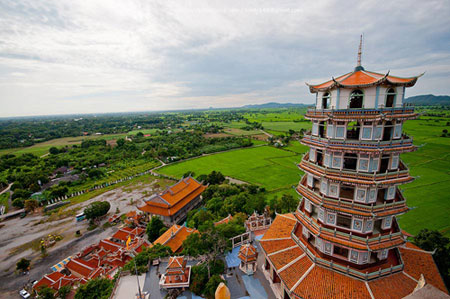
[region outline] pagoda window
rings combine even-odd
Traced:
[[[332,164],[332,168],[341,169],[342,167],[342,153],[333,153]],[[356,164],[356,159],[355,162]]]
[[[366,201],[366,189],[358,188],[356,188],[355,197],[355,201],[360,202],[361,202],[365,203]]]
[[[327,138],[334,138],[334,126],[331,122],[329,125],[328,123],[327,130]]]
[[[368,202],[371,203],[375,203],[377,199],[377,189],[375,188],[371,188],[370,190],[369,188],[368,195]]]
[[[385,194],[385,199],[387,200],[391,200],[395,198],[395,193],[396,187],[394,186],[390,186],[387,190],[387,192]]]
[[[361,154],[359,157],[358,164],[358,169],[359,171],[363,171],[365,172],[369,171],[369,157],[370,156]]]
[[[313,122],[312,127],[312,135],[317,136],[318,136],[318,122]]]
[[[393,137],[394,139],[398,139],[401,138],[402,132],[402,124],[397,124],[394,126],[394,130]]]
[[[376,172],[378,170],[379,162],[379,158],[370,157],[372,158],[370,158],[369,167],[369,172]]]
[[[324,249],[324,253],[331,255],[333,247],[332,243],[328,242],[325,242]]]
[[[381,173],[385,173],[387,171],[389,164],[390,159],[390,155],[383,155],[381,158],[380,168],[379,172]]]
[[[365,264],[368,263],[369,259],[369,252],[365,251],[363,252],[361,252],[360,257],[360,262],[361,264]]]
[[[371,219],[367,220],[366,219],[365,224],[364,231],[365,233],[372,232],[373,228],[373,220]]]
[[[310,148],[309,156],[309,160],[312,162],[316,162],[316,149],[312,148]]]
[[[327,213],[327,223],[332,225],[336,225],[336,214],[334,213]]]
[[[323,248],[323,240],[319,238],[317,238],[315,244],[317,249],[318,248],[322,253],[324,249]]]
[[[324,222],[324,210],[322,208],[318,208],[318,219],[322,222]]]
[[[343,167],[345,169],[352,170],[356,170],[357,166],[357,162],[358,158],[357,159],[357,154],[350,153],[346,153],[344,156],[344,160]]]
[[[338,214],[337,217],[337,222],[336,224],[337,226],[349,229],[351,229],[352,223],[352,217],[350,216],[342,215]]]
[[[378,259],[381,260],[386,259],[388,255],[388,250],[386,249],[384,249],[378,252]]]
[[[385,106],[386,107],[394,107],[395,103],[396,93],[394,89],[393,88],[389,88],[387,91],[386,95]]]
[[[343,197],[341,198],[346,199],[352,201],[354,197],[355,190],[354,187],[350,187],[345,185],[341,185],[340,192],[340,197]]]
[[[337,125],[336,127],[336,131],[335,138],[338,139],[344,139],[345,135],[345,126],[343,125]]]
[[[353,230],[357,231],[362,232],[363,226],[363,220],[359,219],[353,219],[352,228]]]
[[[363,101],[364,95],[363,91],[362,91],[358,89],[351,92],[349,102],[349,108],[351,109],[358,108],[362,108],[363,106]]]
[[[316,162],[319,164],[317,165],[323,166],[323,155],[321,150],[316,150]]]
[[[373,138],[373,140],[380,140],[382,136],[383,129],[382,125],[378,125],[374,127]]]
[[[382,229],[390,229],[392,225],[392,217],[388,217],[384,218],[381,225],[382,227]]]
[[[334,245],[333,251],[333,255],[336,255],[342,258],[348,259],[349,251],[348,249],[344,248]]]
[[[308,229],[304,226],[303,225],[302,232],[303,234],[307,239],[309,235],[309,233]]]
[[[359,140],[360,130],[360,125],[358,122],[354,121],[355,122],[349,122],[347,123],[346,138],[352,140]]]
[[[382,139],[383,141],[387,141],[391,140],[392,136],[392,128],[393,126],[391,121],[387,121],[384,126],[383,135]]]
[[[321,104],[322,109],[329,109],[331,102],[331,94],[328,92],[327,92],[323,94],[322,99],[322,106]]]
[[[331,167],[330,163],[331,161],[331,155],[329,153],[325,153],[324,158],[324,166],[327,167]]]
[[[393,154],[391,158],[391,162],[390,169],[394,169],[392,170],[398,169],[399,165],[399,155],[397,154]]]
[[[307,185],[312,188],[314,187],[314,180],[313,175],[309,174],[307,176]]]
[[[321,184],[320,191],[322,194],[327,195],[328,191],[327,193],[328,185],[328,181],[324,179],[322,179]]]
[[[331,197],[338,198],[339,196],[339,184],[335,183],[330,183],[329,188],[329,196]]]
[[[324,138],[325,138],[326,130],[327,127],[326,122],[322,121],[324,122],[319,122],[319,137]]]
[[[307,210],[310,214],[312,212],[311,203],[309,200],[305,199],[305,205],[304,205],[306,212]]]
[[[350,261],[356,263],[358,262],[359,252],[355,250],[351,250],[350,255]]]
[[[372,140],[372,135],[373,127],[371,126],[363,126],[362,130],[361,139],[362,140]]]

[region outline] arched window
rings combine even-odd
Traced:
[[[387,91],[386,96],[385,107],[394,107],[394,106],[396,95],[395,89],[391,88],[390,87]]]
[[[360,90],[355,90],[351,92],[350,97],[349,104],[349,108],[362,108],[363,106],[363,97],[364,95],[362,91]]]
[[[322,109],[328,109],[330,106],[331,98],[331,94],[328,92],[327,92],[323,94],[322,99]]]

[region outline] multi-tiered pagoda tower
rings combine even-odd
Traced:
[[[308,110],[305,117],[312,121],[312,130],[303,138],[302,143],[310,148],[298,165],[305,173],[296,189],[301,198],[297,210],[292,214],[278,215],[271,227],[264,236],[261,243],[266,259],[265,269],[277,296],[287,298],[401,298],[413,292],[422,273],[430,283],[443,291],[447,291],[430,254],[408,243],[395,217],[408,211],[406,201],[397,186],[413,181],[406,165],[400,160],[400,154],[415,150],[412,139],[402,132],[404,122],[417,117],[413,107],[404,104],[406,87],[412,87],[420,76],[403,78],[367,71],[361,65],[361,51],[359,51],[357,67],[353,71],[318,85],[307,85],[316,97],[316,107]]]

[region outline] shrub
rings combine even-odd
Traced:
[[[88,207],[84,209],[84,214],[86,215],[86,219],[91,220],[93,220],[99,217],[103,216],[107,214],[110,208],[110,203],[106,201],[103,201],[99,202],[95,202],[91,203]]]
[[[16,269],[23,272],[27,270],[29,268],[30,264],[30,260],[28,260],[24,258],[20,259],[16,264]]]
[[[24,201],[26,201],[22,198],[17,198],[13,200],[12,205],[17,208],[21,209],[24,208]]]

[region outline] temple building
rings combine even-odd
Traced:
[[[184,258],[184,256],[175,256],[170,258],[166,270],[165,274],[161,276],[159,284],[160,288],[169,289],[178,288],[185,289],[189,288],[190,281],[191,267],[187,266],[187,262]]]
[[[406,165],[400,159],[400,153],[415,151],[412,138],[401,131],[406,120],[417,118],[414,108],[404,103],[405,89],[414,85],[420,76],[404,78],[368,71],[361,66],[359,53],[357,66],[353,71],[320,84],[307,86],[316,98],[316,106],[308,111],[304,117],[312,121],[312,130],[303,137],[302,143],[310,148],[299,163],[299,168],[305,172],[296,189],[301,198],[296,213],[278,215],[260,242],[265,261],[264,272],[278,298],[402,298],[413,293],[422,275],[429,284],[443,292],[448,293],[430,252],[424,251],[407,241],[395,217],[408,211],[406,201],[398,187],[413,180]]]
[[[203,185],[193,178],[189,176],[189,177],[181,179],[179,182],[169,187],[161,193],[152,195],[150,198],[144,200],[145,204],[138,209],[148,214],[148,221],[153,216],[159,216],[166,226],[167,225],[178,224],[186,218],[189,211],[199,206],[202,199],[201,193],[208,187]]]
[[[152,244],[160,244],[171,248],[172,252],[176,253],[182,251],[182,243],[190,234],[194,233],[198,233],[198,231],[192,228],[188,228],[185,226],[176,225],[176,224],[172,226],[157,239]]]

